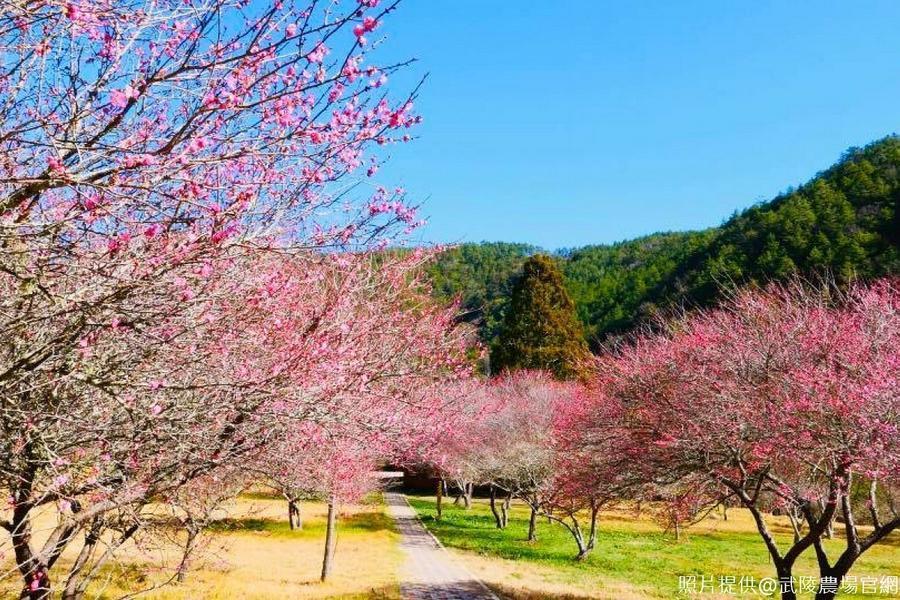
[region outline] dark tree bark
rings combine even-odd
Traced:
[[[489,493],[490,507],[492,513],[495,519],[495,524],[498,529],[503,529],[503,518],[497,508],[496,497],[496,489],[494,485],[490,485]]]
[[[301,531],[303,527],[299,505],[295,499],[289,499],[288,502],[289,524],[291,530],[300,529]]]
[[[536,509],[532,505],[531,510],[527,537],[527,541],[531,542],[536,541],[536,526],[538,514]]]
[[[440,520],[442,517],[443,491],[444,491],[444,479],[438,479],[436,489],[436,520]]]

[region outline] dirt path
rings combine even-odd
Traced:
[[[401,535],[401,547],[405,554],[405,560],[401,572],[401,593],[404,598],[411,600],[497,600],[496,596],[483,584],[454,559],[425,528],[419,520],[403,494],[388,491],[385,495],[388,512],[395,520]]]

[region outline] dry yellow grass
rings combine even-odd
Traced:
[[[240,498],[227,507],[228,524],[207,535],[207,546],[183,584],[167,586],[140,596],[153,600],[211,600],[291,598],[395,598],[399,596],[397,575],[402,556],[397,544],[398,538],[380,503],[347,506],[341,510],[333,575],[326,583],[319,582],[324,541],[325,506],[319,502],[303,504],[304,529],[291,532],[287,525],[285,503],[277,499],[255,496]],[[125,593],[148,587],[170,577],[174,557],[171,549],[142,550],[133,544],[124,549],[117,563],[105,571],[105,579],[90,588],[87,597],[100,599],[115,598]],[[0,595],[14,593],[20,584],[14,572],[0,581]],[[35,526],[38,531],[46,530],[54,516],[45,513]],[[61,560],[62,571],[73,558],[67,554]],[[4,574],[11,566],[4,560]]]

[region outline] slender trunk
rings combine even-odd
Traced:
[[[436,490],[436,520],[440,520],[442,517],[442,507],[443,499],[444,483],[443,479],[438,479]]]
[[[722,507],[723,519],[724,521],[728,521],[728,506],[725,504],[723,504]]]
[[[798,519],[792,508],[788,510],[789,523],[790,522],[792,528],[794,539],[794,544],[798,544],[802,537],[800,529],[800,524],[798,523]]]
[[[591,550],[595,547],[596,539],[596,528],[599,511],[599,508],[595,507],[591,507],[590,524],[589,532],[589,536],[587,544],[587,549]]]
[[[102,527],[102,519],[95,519],[85,536],[85,541],[74,564],[70,569],[69,573],[63,593],[62,600],[78,600],[83,597],[84,592],[86,588],[86,582],[81,576],[82,572],[87,564],[94,554],[98,542]]]
[[[512,494],[508,493],[501,504],[501,508],[502,528],[506,528],[508,524],[509,520],[509,516]]]
[[[528,531],[527,540],[531,542],[536,541],[536,526],[538,514],[536,509],[532,506],[530,515]]]
[[[177,583],[183,583],[186,579],[192,553],[193,553],[197,538],[200,532],[198,527],[193,526],[187,527],[187,539],[185,543],[184,552],[176,572],[176,579]]]
[[[593,548],[585,539],[581,525],[578,520],[576,513],[569,513],[568,516],[563,518],[550,516],[551,522],[554,520],[568,530],[575,540],[578,552],[574,560],[579,561],[583,561]]]
[[[288,500],[289,525],[291,530],[297,529],[300,530],[303,528],[300,510],[298,503],[294,500]]]
[[[463,500],[464,508],[468,510],[471,506],[473,491],[474,484],[470,483],[466,483],[464,487]]]
[[[681,536],[680,522],[676,519],[675,521],[674,519],[674,527],[675,537],[676,541],[679,541]]]
[[[824,533],[824,537],[828,539],[832,539],[834,535],[834,521],[832,520],[830,521],[829,521]]]
[[[119,547],[134,535],[140,528],[140,524],[132,524],[116,539],[112,540],[105,545],[105,549],[101,555],[93,561],[86,573],[83,568],[93,556],[98,547],[97,540],[92,541],[82,564],[78,565],[77,569],[71,568],[62,600],[81,600],[84,596],[88,585],[108,560],[112,557]],[[97,528],[98,536],[101,528]]]
[[[336,499],[332,496],[329,500],[328,505],[326,534],[325,549],[321,576],[321,580],[325,581],[331,572],[333,565],[333,560],[335,547],[336,523]]]
[[[495,487],[491,484],[489,491],[490,508],[493,515],[495,519],[496,526],[499,530],[503,528],[503,521],[501,516],[497,508],[496,503],[496,491]]]
[[[828,521],[824,531],[824,537],[828,539],[832,539],[834,532],[834,525],[833,527],[835,512]],[[824,513],[826,509],[826,505],[824,501],[820,500],[819,499],[818,504],[821,512]]]
[[[576,526],[573,531],[573,536],[575,539],[578,549],[578,553],[575,557],[577,561],[583,561],[591,551],[591,549],[588,544],[586,544],[580,529]]]

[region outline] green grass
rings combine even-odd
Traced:
[[[527,512],[523,506],[514,506],[510,525],[504,530],[497,530],[486,501],[476,500],[469,511],[446,501],[442,519],[436,522],[433,497],[414,497],[409,500],[428,528],[448,547],[490,558],[499,558],[542,567],[554,581],[567,584],[573,595],[585,595],[608,582],[620,582],[636,590],[643,597],[671,598],[677,595],[679,575],[713,576],[718,587],[718,576],[774,577],[774,572],[763,544],[745,511],[730,509],[728,522],[719,517],[708,520],[686,531],[679,542],[646,518],[626,513],[604,514],[600,521],[596,548],[583,562],[573,561],[577,547],[567,530],[542,518],[539,522],[537,543],[526,542]],[[888,542],[872,549],[855,566],[850,575],[880,577],[900,574],[900,536],[895,535]],[[810,552],[799,561],[795,576],[816,576],[813,556]],[[791,537],[786,524],[774,519],[774,529],[778,537],[786,543]],[[839,594],[841,598],[883,598],[895,596],[876,594]],[[837,539],[827,542],[833,559],[843,542]]]

